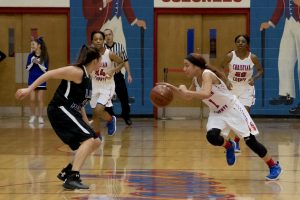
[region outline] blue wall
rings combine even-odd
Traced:
[[[258,80],[256,84],[256,104],[251,109],[251,113],[257,115],[289,115],[288,109],[295,107],[298,102],[296,97],[293,105],[270,105],[269,100],[275,97],[278,97],[279,90],[278,67],[278,59],[279,47],[283,29],[285,17],[283,15],[276,27],[275,29],[271,27],[265,31],[265,36],[266,40],[265,45],[265,65],[263,66],[265,71],[264,77],[265,85],[265,94],[264,107],[262,104],[262,79]],[[261,60],[261,33],[259,29],[262,22],[268,21],[271,17],[275,8],[276,4],[276,0],[265,0],[263,1],[251,1],[250,29],[251,47],[252,52],[256,54]],[[295,77],[295,81],[297,96],[299,95],[298,78]]]
[[[145,49],[144,53],[145,57],[144,67],[145,65],[144,78],[145,89],[144,92],[144,105],[142,105],[141,72],[140,39],[140,29],[136,26],[130,26],[123,15],[123,27],[127,44],[127,50],[133,78],[133,83],[128,86],[129,96],[134,96],[136,101],[131,107],[132,115],[146,115],[153,114],[153,108],[149,98],[149,94],[153,84],[153,24],[153,0],[131,0],[132,6],[137,17],[146,21],[147,27],[145,34]],[[284,18],[282,18],[276,27],[266,30],[265,57],[265,65],[263,66],[265,70],[264,79],[259,79],[256,83],[256,103],[251,109],[251,113],[255,115],[289,115],[289,109],[299,103],[296,98],[293,105],[270,105],[269,100],[278,96],[278,64],[277,66],[279,45],[282,34],[284,22]],[[254,0],[251,3],[250,25],[251,51],[258,56],[261,62],[261,33],[259,29],[261,23],[269,20],[273,12],[276,5],[276,0],[266,0],[262,1]],[[86,39],[85,33],[86,27],[86,21],[82,14],[82,0],[71,0],[71,61],[74,62],[80,48]],[[116,113],[120,113],[120,106],[117,102],[114,106]],[[299,94],[298,77],[295,82],[296,83],[297,97]],[[264,100],[262,99],[263,85],[264,80]],[[87,113],[91,113],[90,108]]]
[[[131,4],[138,19],[142,19],[146,21],[147,27],[145,31],[144,54],[144,105],[142,105],[141,82],[142,75],[141,75],[140,36],[140,28],[136,26],[131,26],[126,20],[125,16],[122,16],[123,28],[126,39],[127,46],[127,50],[133,81],[128,87],[129,97],[135,96],[135,102],[131,106],[131,115],[146,115],[153,114],[153,107],[149,98],[150,91],[153,85],[153,8],[154,0],[131,0]],[[86,21],[82,13],[82,0],[71,0],[71,21],[70,26],[71,34],[70,38],[71,42],[70,52],[71,56],[71,62],[74,62],[82,45],[86,42]],[[117,102],[114,106],[114,110],[118,115],[120,112],[120,106]],[[90,108],[87,109],[88,114],[92,113]]]

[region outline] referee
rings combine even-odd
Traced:
[[[129,84],[132,82],[132,78],[126,50],[122,44],[117,42],[114,42],[113,37],[113,31],[110,29],[105,29],[104,31],[106,44],[105,42],[105,48],[109,49],[110,50],[117,55],[122,58],[125,64],[125,70],[123,67],[121,71],[116,72],[114,76],[115,86],[115,91],[120,101],[121,105],[122,111],[121,115],[124,120],[126,124],[130,126],[132,122],[130,118],[130,110],[128,92],[124,77],[127,70],[127,80]],[[108,112],[112,112],[114,111],[110,111]]]

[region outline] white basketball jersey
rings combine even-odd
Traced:
[[[233,57],[232,55],[232,59],[229,64],[229,72],[228,77],[229,81],[233,84],[248,84],[249,78],[250,80],[253,74],[253,68],[254,64],[252,61],[251,56],[251,52],[249,52],[249,56],[246,58],[242,60],[236,55],[235,51],[232,51]]]
[[[106,72],[110,71],[114,69],[114,66],[112,61],[109,56],[110,50],[106,49],[103,55],[101,55],[101,63],[99,68],[97,71],[93,71],[92,74],[92,78],[93,82],[98,82],[102,85],[107,85],[114,84],[114,79],[113,77],[108,79],[106,76]]]
[[[212,86],[211,95],[209,98],[201,100],[209,107],[210,111],[211,111],[215,113],[221,113],[228,109],[232,105],[236,98],[231,93],[227,88],[224,82],[220,79],[211,71],[207,69],[202,73],[211,73],[220,80],[221,83],[217,85],[213,84]],[[201,87],[197,81],[197,79],[198,78],[194,77],[194,82],[196,86],[196,91],[198,91],[202,88]]]

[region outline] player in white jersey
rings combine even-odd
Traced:
[[[263,73],[263,68],[260,63],[256,55],[250,52],[249,49],[250,38],[246,35],[237,35],[235,39],[236,50],[230,52],[226,56],[221,64],[231,84],[231,91],[239,100],[245,107],[250,114],[250,107],[255,104],[255,92],[254,83]],[[241,152],[240,148],[239,143],[240,138],[236,136],[234,140],[236,143],[236,147],[235,152]],[[254,76],[254,68],[257,70]]]
[[[101,64],[98,69],[92,73],[92,84],[93,88],[92,97],[90,104],[93,109],[93,128],[98,135],[100,135],[100,125],[99,120],[100,118],[106,121],[108,130],[108,135],[113,135],[116,131],[116,117],[112,115],[105,111],[105,107],[112,107],[112,98],[115,90],[114,73],[119,70],[124,66],[123,60],[118,56],[109,50],[104,47],[104,41],[105,37],[104,32],[96,31],[91,34],[92,45],[99,49],[101,56]],[[114,68],[114,62],[118,64],[118,66]]]
[[[181,85],[177,87],[171,84],[163,82],[164,83],[158,83],[169,87],[177,94],[181,97],[188,100],[194,98],[201,100],[208,105],[210,111],[207,126],[207,139],[212,145],[219,146],[223,146],[226,150],[226,157],[228,165],[232,165],[236,162],[234,150],[235,146],[235,142],[224,138],[229,132],[230,129],[234,130],[236,134],[244,138],[245,142],[249,148],[265,161],[268,166],[269,166],[270,172],[266,177],[267,180],[277,180],[282,172],[279,162],[275,162],[267,152],[267,149],[261,143],[257,141],[255,136],[258,132],[257,128],[246,109],[239,101],[229,90],[229,82],[223,74],[211,66],[207,65],[204,59],[200,54],[192,53],[185,58],[183,70],[187,77],[194,77],[191,85],[189,89],[184,85]]]

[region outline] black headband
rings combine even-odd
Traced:
[[[193,64],[201,68],[205,67],[205,63],[201,63],[198,59],[194,58],[190,53],[185,59],[189,61]]]

